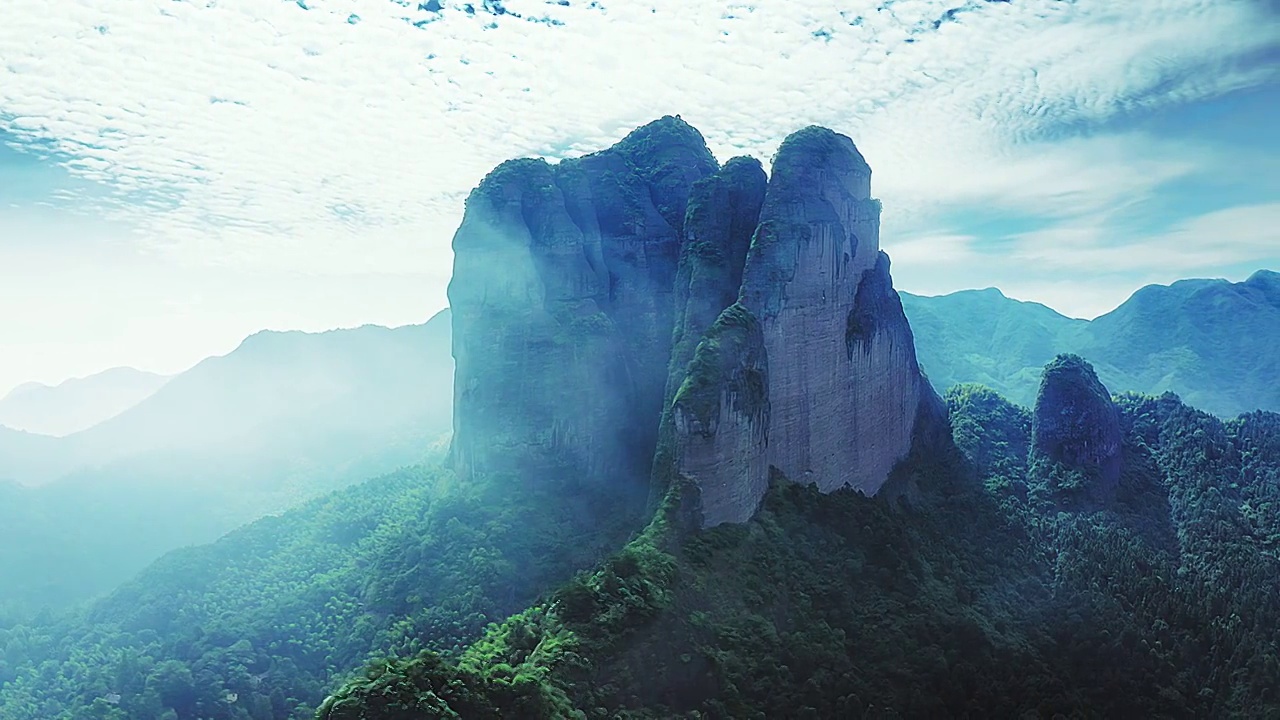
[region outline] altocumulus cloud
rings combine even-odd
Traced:
[[[1036,0],[992,1],[880,0],[760,2],[524,0],[414,0],[152,0],[59,2],[8,0],[0,36],[0,128],[57,153],[74,173],[109,185],[108,212],[137,230],[142,240],[185,261],[332,272],[434,272],[448,265],[448,243],[466,192],[495,164],[514,155],[567,156],[598,148],[657,115],[677,112],[702,130],[720,159],[747,153],[766,160],[785,133],[812,122],[852,135],[876,168],[876,187],[886,206],[886,245],[898,235],[908,256],[926,256],[934,236],[952,253],[968,252],[954,232],[937,232],[934,219],[949,208],[976,204],[1071,221],[1085,213],[1107,213],[1121,197],[1137,197],[1193,170],[1190,160],[1168,160],[1144,138],[1069,132],[1130,112],[1209,97],[1271,79],[1275,69],[1255,59],[1276,45],[1275,24],[1262,3],[1215,0]]]

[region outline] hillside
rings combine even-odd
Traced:
[[[391,650],[408,655],[426,647],[460,649],[479,635],[487,623],[499,621],[534,601],[543,588],[554,587],[626,540],[625,524],[618,521],[616,501],[595,493],[564,502],[570,488],[464,484],[440,467],[413,467],[368,481],[244,527],[209,545],[174,551],[82,613],[38,625],[10,627],[0,618],[0,719],[107,717],[135,720],[173,717],[308,718],[329,687],[376,655]],[[117,707],[104,700],[114,693],[122,697]],[[241,699],[227,703],[228,692]]]
[[[64,446],[60,438],[17,430],[0,425],[0,481],[17,482],[19,478],[28,478],[48,475],[52,467],[58,469],[54,472],[64,472],[72,462],[59,453]]]
[[[512,496],[508,487],[457,484],[444,470],[413,470],[371,481],[235,532],[213,545],[172,553],[87,613],[51,625],[0,630],[0,718],[162,718],[309,718],[328,687],[374,656],[436,650],[445,657],[370,663],[369,678],[343,688],[324,718],[448,718],[444,704],[466,717],[595,717],[597,706],[627,717],[724,717],[952,716],[1070,715],[1266,718],[1279,701],[1269,683],[1275,672],[1280,529],[1272,512],[1280,482],[1280,415],[1257,413],[1226,423],[1169,398],[1120,397],[1126,465],[1116,504],[1094,511],[1058,514],[1057,491],[1030,471],[1031,414],[984,389],[965,386],[947,395],[960,457],[914,459],[908,469],[928,491],[909,504],[777,482],[753,520],[684,534],[660,520],[624,551],[552,594],[559,580],[590,563],[617,534],[580,534],[582,512],[560,510],[564,488]],[[435,684],[448,676],[463,683],[446,694]],[[101,700],[120,692],[119,707]]]
[[[423,325],[392,329],[370,327],[318,334],[266,332],[253,336],[227,356],[207,360],[172,380],[147,400],[111,420],[67,438],[20,437],[27,449],[38,439],[43,460],[62,463],[65,475],[36,487],[16,488],[0,512],[0,607],[29,612],[43,606],[63,607],[112,588],[170,549],[210,541],[244,523],[365,478],[421,461],[449,430],[452,392],[448,312]]]
[[[1091,321],[1067,318],[1042,305],[1009,299],[997,290],[963,291],[943,296],[925,297],[902,293],[903,304],[917,338],[922,364],[933,382],[942,388],[969,382],[983,383],[1026,407],[1033,403],[1039,368],[1057,353],[1078,353],[1096,366],[1099,376],[1112,390],[1159,394],[1171,390],[1192,405],[1226,417],[1257,409],[1280,410],[1280,358],[1272,349],[1280,345],[1280,274],[1262,269],[1243,282],[1197,279],[1144,287],[1115,310]]]
[[[916,457],[900,470],[915,476],[926,493],[908,505],[843,491],[830,495],[782,481],[771,488],[764,507],[751,521],[682,535],[663,515],[620,553],[483,637],[453,662],[427,652],[412,660],[370,663],[366,675],[325,701],[321,720],[406,720],[419,717],[503,718],[840,717],[1275,717],[1280,583],[1280,523],[1267,511],[1280,495],[1280,415],[1256,413],[1226,423],[1169,397],[1123,396],[1117,404],[1124,430],[1124,470],[1113,502],[1089,511],[1062,510],[1074,488],[1056,484],[1071,468],[1049,464],[1033,450],[1030,414],[984,388],[966,385],[947,394],[961,457]]]
[[[86,377],[68,380],[55,386],[30,383],[15,388],[0,400],[0,425],[33,433],[61,437],[89,428],[121,413],[152,395],[168,381],[169,377],[121,366]]]
[[[1158,394],[1167,390],[1177,393],[1192,405],[1226,416],[1258,409],[1280,410],[1280,354],[1274,351],[1280,344],[1280,273],[1260,270],[1241,284],[1218,280],[1184,280],[1168,286],[1149,286],[1140,290],[1117,309],[1092,321],[1076,352],[1097,364],[1100,376],[1114,388]]]
[[[1033,403],[1042,367],[1059,352],[1068,352],[1078,334],[1088,326],[1088,321],[1066,317],[1043,305],[1008,298],[995,287],[981,290],[966,290],[942,296],[928,297],[902,292],[900,296],[917,342],[921,365],[934,383],[942,389],[965,383],[980,383],[1027,407]]]

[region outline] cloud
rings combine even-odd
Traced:
[[[1242,280],[1259,267],[1280,267],[1280,202],[1229,207],[1183,219],[1157,231],[1137,234],[1091,216],[1054,223],[1042,229],[996,238],[928,231],[888,246],[897,284],[929,296],[973,287],[997,286],[1010,297],[1041,302],[1073,317],[1091,318],[1114,309],[1139,287],[1151,283],[1167,284],[1190,275]]]
[[[951,234],[932,234],[912,238],[894,243],[892,247],[892,259],[896,266],[907,265],[919,268],[933,266],[954,267],[979,261],[982,255],[977,248],[979,239],[973,235]]]
[[[786,133],[806,123],[825,123],[853,136],[874,164],[890,230],[898,217],[923,219],[949,205],[989,201],[1030,212],[1096,208],[1118,193],[1137,192],[1187,171],[1186,161],[1132,160],[1123,140],[1060,140],[1062,121],[1088,125],[1143,107],[1204,97],[1274,77],[1274,67],[1250,61],[1275,44],[1275,21],[1259,4],[1182,0],[989,3],[957,0],[850,1],[843,10],[817,0],[761,4],[659,0],[648,3],[518,1],[440,5],[380,0],[80,2],[54,14],[39,0],[11,0],[0,36],[0,126],[29,140],[51,141],[74,173],[113,188],[111,214],[137,228],[147,243],[191,262],[304,269],[314,272],[437,272],[447,277],[448,245],[465,194],[491,166],[512,155],[581,153],[608,144],[636,125],[671,111],[700,127],[721,159],[741,152],[766,159]]]
[[[1228,208],[1200,215],[1178,223],[1162,232],[1133,239],[1118,238],[1104,226],[1092,225],[1061,226],[1019,236],[1013,256],[1016,261],[1031,263],[1058,271],[1076,270],[1110,272],[1136,271],[1184,273],[1189,271],[1204,272],[1250,262],[1280,261],[1280,202]]]

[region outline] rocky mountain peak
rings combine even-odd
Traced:
[[[737,304],[728,309],[698,347],[687,384],[676,401],[679,419],[677,472],[699,485],[703,524],[744,521],[753,514],[774,470],[794,482],[815,483],[825,492],[848,486],[874,495],[886,481],[893,466],[909,452],[921,406],[936,414],[941,406],[917,366],[911,332],[890,279],[888,257],[879,251],[879,202],[870,197],[870,168],[851,140],[826,128],[808,127],[788,137],[778,150],[746,261]],[[719,332],[725,319],[741,331],[727,344]],[[697,389],[698,405],[681,406],[685,390]],[[744,403],[756,382],[763,384],[762,400]],[[709,404],[718,380],[721,402]],[[699,376],[708,367],[719,372]],[[697,364],[704,356],[716,362]]]
[[[1115,488],[1120,476],[1122,435],[1117,408],[1091,365],[1081,357],[1069,353],[1058,356],[1045,367],[1032,418],[1032,438],[1035,451],[1072,471],[1083,473],[1092,493],[1105,495]]]
[[[774,473],[830,491],[848,486],[873,495],[912,446],[917,420],[946,413],[916,363],[912,334],[890,280],[888,257],[879,251],[879,202],[870,196],[870,168],[850,139],[824,128],[805,127],[782,142],[769,177],[753,158],[736,158],[719,167],[696,129],[670,115],[636,130],[610,149],[554,165],[538,160],[515,160],[497,167],[472,194],[454,242],[455,267],[449,295],[454,312],[455,406],[454,464],[460,474],[503,472],[624,483],[653,473],[660,487],[677,480],[695,486],[701,525],[746,520],[753,514]]]
[[[537,479],[561,478],[593,481],[619,477],[643,485],[654,452],[658,417],[663,403],[672,338],[674,290],[686,204],[693,184],[719,169],[700,134],[677,118],[664,118],[635,131],[610,149],[553,165],[539,159],[512,160],[497,166],[471,194],[453,244],[456,260],[448,294],[453,312],[456,403],[452,455],[458,474],[507,473]]]

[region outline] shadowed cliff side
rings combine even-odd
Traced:
[[[452,463],[460,476],[518,472],[530,483],[554,477],[590,481],[640,480],[646,475],[653,454],[670,353],[674,287],[684,218],[691,186],[718,168],[699,133],[678,118],[667,117],[639,128],[613,148],[553,166],[542,160],[511,160],[492,171],[468,198],[464,219],[454,238],[455,266],[448,293],[454,314],[455,403]]]
[[[1037,459],[1037,472],[1045,475],[1051,489],[1067,497],[1082,494],[1095,500],[1107,500],[1114,494],[1122,469],[1122,434],[1116,406],[1090,364],[1077,355],[1060,355],[1045,367],[1032,419],[1033,459]]]

